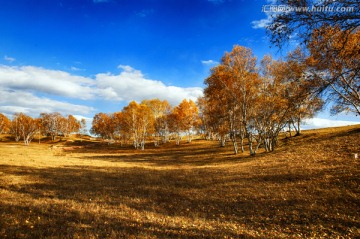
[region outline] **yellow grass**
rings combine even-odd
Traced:
[[[305,131],[302,136],[282,140],[276,152],[251,157],[244,155],[233,156],[231,146],[220,148],[216,142],[198,140],[178,146],[172,143],[155,148],[150,145],[143,151],[137,151],[130,148],[98,142],[72,142],[42,143],[32,142],[30,146],[12,142],[0,142],[0,238],[276,238],[360,238],[360,189],[359,185],[360,163],[352,154],[360,152],[360,126]]]

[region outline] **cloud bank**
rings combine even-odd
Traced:
[[[98,94],[106,100],[127,101],[135,100],[138,101],[145,99],[159,98],[168,100],[172,105],[179,104],[184,98],[189,99],[196,100],[196,98],[202,95],[202,88],[198,87],[188,87],[188,88],[173,86],[166,86],[163,82],[154,80],[146,79],[140,71],[133,68],[131,66],[119,65],[118,68],[122,69],[121,73],[117,75],[106,73],[97,74],[96,79],[98,90]]]
[[[267,14],[267,18],[262,19],[258,20],[252,21],[252,28],[257,29],[265,28],[271,23],[272,19],[272,17],[271,16]]]
[[[360,124],[360,120],[359,122],[353,121],[335,120],[319,118],[314,118],[308,119],[304,121],[303,128],[308,129],[315,129],[320,128],[335,127],[344,126],[355,125]]]
[[[23,112],[23,113],[35,116],[42,112],[48,113],[53,112],[60,112],[65,115],[70,114],[78,113],[79,114],[88,114],[95,110],[93,108],[88,106],[69,103],[64,101],[59,101],[44,97],[38,97],[32,93],[21,90],[17,90],[17,91],[0,88],[0,112],[10,115],[17,112]]]
[[[158,98],[168,100],[171,104],[176,105],[186,98],[194,100],[198,97],[202,95],[202,88],[198,87],[187,87],[169,86],[160,81],[148,79],[141,72],[127,65],[119,65],[118,68],[122,71],[118,74],[106,73],[99,73],[93,78],[75,75],[64,71],[53,70],[32,66],[12,66],[0,65],[0,111],[9,114],[21,111],[33,115],[37,115],[41,112],[50,112],[57,111],[68,114],[80,114],[84,115],[96,112],[97,109],[87,105],[87,99],[96,102],[97,100],[118,101],[128,102],[132,100],[140,101],[144,99]]]

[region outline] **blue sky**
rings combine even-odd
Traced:
[[[49,112],[58,111],[65,115],[71,114],[88,118],[92,118],[95,113],[120,111],[130,101],[154,98],[167,99],[175,106],[184,98],[196,99],[201,94],[204,80],[209,75],[209,69],[217,63],[225,51],[231,51],[234,44],[250,47],[259,59],[266,54],[271,54],[275,57],[281,56],[277,49],[271,48],[263,27],[267,17],[261,10],[266,1],[218,0],[91,0],[16,0],[3,0],[0,10],[0,111],[9,115],[20,110],[36,117],[41,112]],[[318,116],[330,120],[345,120],[360,121],[354,116],[344,115],[331,118],[326,112]]]

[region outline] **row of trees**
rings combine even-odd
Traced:
[[[124,142],[132,140],[135,148],[144,149],[146,140],[152,137],[156,146],[161,142],[167,142],[172,134],[176,140],[176,144],[179,144],[182,137],[185,133],[188,137],[188,141],[191,142],[192,136],[196,131],[200,123],[197,105],[191,100],[184,99],[179,105],[173,108],[171,106],[166,100],[162,101],[158,99],[154,99],[150,100],[145,100],[140,103],[133,101],[128,104],[122,111],[113,113],[111,114],[99,113],[95,115],[92,124],[91,133],[110,140],[118,139]]]
[[[37,133],[39,136],[43,135],[50,136],[53,141],[55,140],[57,136],[67,136],[73,133],[86,133],[86,123],[85,119],[80,120],[82,121],[77,120],[74,116],[70,115],[66,117],[62,116],[60,113],[57,112],[53,113],[41,113],[38,118],[33,118],[23,113],[15,113],[11,120],[4,115],[0,113],[0,134],[5,133],[12,134],[16,141],[23,140],[25,145],[29,145],[32,140]]]
[[[221,138],[222,146],[229,135],[236,155],[238,151],[238,142],[243,153],[245,149],[245,138],[247,143],[250,154],[254,156],[261,145],[268,151],[273,151],[277,144],[279,134],[285,127],[294,128],[300,135],[300,124],[303,118],[310,117],[322,107],[323,103],[321,99],[309,93],[309,84],[304,74],[306,66],[297,59],[301,52],[297,50],[288,57],[287,61],[277,61],[266,55],[261,61],[260,68],[256,64],[257,59],[253,55],[251,49],[235,45],[231,53],[225,53],[220,64],[211,70],[211,74],[205,81],[206,86],[202,100],[203,108],[203,117],[208,133],[214,132]]]

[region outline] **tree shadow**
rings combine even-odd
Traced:
[[[245,154],[234,155],[229,146],[225,148],[219,147],[217,142],[202,141],[205,142],[205,147],[202,142],[194,143],[185,143],[178,146],[171,144],[163,145],[159,147],[148,147],[144,150],[135,150],[132,146],[109,145],[102,143],[98,144],[94,144],[80,148],[73,148],[65,151],[66,153],[79,154],[85,154],[80,158],[88,160],[100,160],[110,162],[142,163],[155,166],[208,166],[228,162],[237,162],[240,160],[238,159],[245,160],[246,158]]]
[[[0,183],[0,189],[28,199],[29,203],[25,205],[19,203],[0,200],[2,217],[11,219],[2,222],[0,236],[5,237],[71,237],[78,233],[82,237],[143,237],[149,236],[161,238],[222,238],[226,236],[230,238],[252,238],[254,230],[266,235],[266,231],[277,231],[291,236],[291,232],[281,229],[291,227],[303,236],[311,236],[312,231],[319,230],[330,235],[346,235],[346,228],[359,228],[360,224],[357,219],[359,215],[357,211],[359,203],[356,192],[359,181],[356,175],[341,175],[332,181],[321,181],[329,172],[310,173],[302,172],[293,173],[285,172],[275,173],[271,170],[259,173],[255,170],[244,171],[240,174],[235,171],[211,168],[177,169],[151,169],[140,167],[131,168],[76,166],[57,168],[41,168],[0,165],[1,171],[4,175],[23,176],[31,181],[20,184]],[[179,225],[182,219],[186,223],[199,221],[211,227],[200,227],[196,226],[183,228]],[[327,189],[332,187],[348,189],[349,193],[342,195],[330,195]],[[16,225],[15,220],[25,220],[34,221],[30,229],[25,221]],[[231,230],[226,227],[228,223],[239,226],[239,230]],[[348,185],[338,185],[338,179],[348,181]],[[181,220],[173,225],[162,221]],[[316,183],[323,183],[322,188],[313,188]],[[148,216],[159,217],[155,220],[143,219]],[[32,200],[45,203],[31,204]],[[35,220],[39,217],[45,220]],[[94,207],[99,209],[91,211]]]

